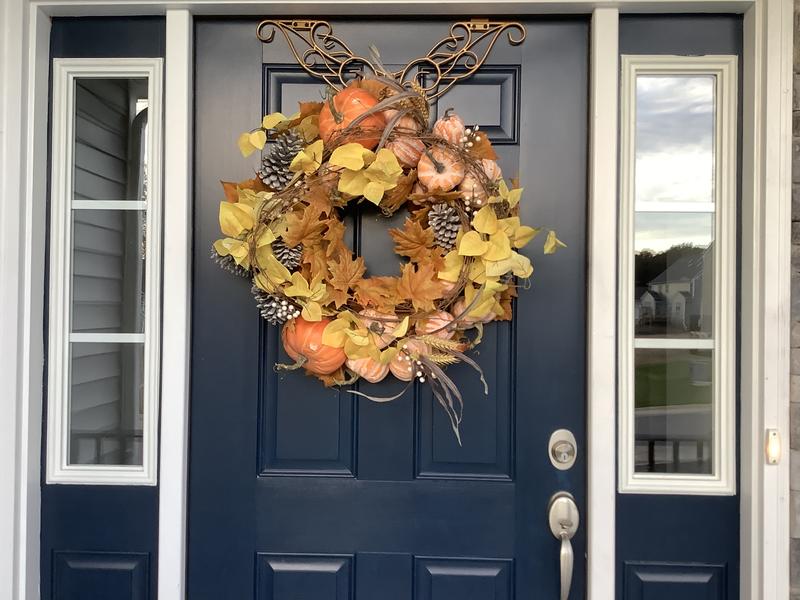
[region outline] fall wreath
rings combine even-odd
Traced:
[[[248,278],[261,316],[271,325],[281,326],[284,349],[295,364],[276,364],[276,369],[304,369],[328,386],[351,384],[360,378],[375,384],[390,375],[411,385],[414,380],[431,385],[433,394],[447,413],[457,438],[463,410],[462,396],[444,367],[463,361],[477,370],[488,394],[479,365],[465,353],[480,343],[484,325],[494,320],[510,320],[518,285],[532,275],[531,261],[519,252],[540,230],[521,223],[518,214],[523,189],[504,180],[491,143],[477,125],[469,128],[451,108],[430,126],[429,105],[423,90],[380,77],[361,77],[340,90],[330,89],[323,102],[303,102],[295,115],[268,114],[258,129],[241,134],[238,144],[243,156],[266,147],[256,178],[238,183],[223,182],[226,200],[220,203],[219,220],[224,237],[213,244],[213,256],[222,267]],[[367,202],[388,216],[404,209],[408,213],[402,228],[389,229],[400,263],[398,276],[369,276],[364,261],[346,244],[342,210],[347,204]],[[543,252],[549,254],[564,244],[549,230]],[[380,402],[400,397],[376,397],[351,388],[351,392]]]

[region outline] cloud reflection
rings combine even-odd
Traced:
[[[659,202],[713,202],[714,186],[714,76],[637,76],[636,103],[636,134],[635,195],[637,204]]]
[[[634,248],[637,253],[643,250],[650,250],[658,252],[683,244],[690,244],[694,246],[705,248],[709,246],[713,240],[713,213],[639,212],[635,214],[635,241]]]

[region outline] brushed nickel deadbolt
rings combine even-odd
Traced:
[[[566,429],[558,429],[551,434],[548,446],[548,452],[550,460],[554,467],[560,470],[569,470],[574,464],[577,457],[577,443],[573,433]]]

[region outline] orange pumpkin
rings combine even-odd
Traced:
[[[389,369],[396,378],[405,381],[411,381],[419,371],[415,361],[419,356],[423,356],[430,353],[430,349],[428,345],[418,340],[409,340],[403,343],[402,347],[407,352],[399,352],[389,364]]]
[[[397,138],[386,144],[387,148],[394,153],[401,165],[411,168],[416,167],[425,149],[424,143],[419,139],[406,136]]]
[[[327,99],[322,108],[319,115],[318,125],[320,135],[326,145],[356,119],[376,105],[378,101],[375,97],[364,89],[353,87],[347,87]],[[385,124],[383,117],[376,113],[368,116],[361,120],[355,127],[364,130],[374,131],[374,134],[358,136],[355,132],[351,136],[346,134],[341,141],[359,143],[368,149],[374,148],[378,143]]]
[[[418,121],[411,116],[407,114],[398,119],[394,126],[393,130],[401,133],[406,132],[412,132],[416,133],[420,132],[422,128]],[[396,109],[386,109],[383,113],[386,124],[387,124],[394,119],[398,112]]]
[[[349,369],[360,377],[371,383],[376,383],[384,379],[389,372],[389,366],[381,363],[381,362],[369,357],[357,359],[347,359],[346,364]]]
[[[282,331],[282,339],[285,351],[292,360],[303,365],[308,372],[321,375],[331,374],[344,364],[346,356],[342,349],[322,344],[322,336],[326,326],[332,321],[328,319],[323,319],[317,322],[306,321],[301,316],[286,323]]]
[[[371,333],[373,341],[379,350],[385,348],[396,339],[390,334],[400,323],[396,316],[379,312],[368,308],[363,310],[359,314],[361,322]]]
[[[465,125],[463,121],[459,116],[452,112],[452,109],[448,109],[443,116],[435,122],[432,130],[433,134],[453,144],[462,144],[465,133]]]
[[[429,334],[444,339],[451,339],[456,332],[452,329],[447,329],[447,326],[455,319],[452,315],[445,311],[438,311],[416,322],[415,329],[417,333],[422,335]]]
[[[446,192],[451,190],[461,183],[465,176],[465,167],[463,163],[453,152],[444,148],[430,148],[424,152],[419,161],[417,173],[419,182],[431,193],[439,191]]]
[[[459,191],[462,192],[462,197],[468,205],[473,203],[479,206],[483,204],[487,199],[488,195],[482,184],[480,179],[471,172],[466,174],[459,186]],[[481,163],[483,171],[489,180],[493,182],[503,177],[499,166],[496,161],[489,159],[482,159]]]

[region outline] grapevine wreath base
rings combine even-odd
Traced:
[[[423,91],[378,76],[357,79],[339,91],[330,89],[324,102],[302,102],[296,115],[271,114],[264,117],[260,127],[239,137],[239,148],[245,156],[274,142],[264,154],[256,177],[243,183],[223,183],[226,201],[220,203],[219,220],[224,238],[214,242],[213,256],[222,267],[252,281],[252,290],[262,317],[272,325],[281,326],[284,349],[295,364],[275,366],[279,369],[303,369],[329,386],[351,384],[360,378],[375,384],[390,375],[402,381],[428,384],[449,418],[458,440],[463,408],[462,394],[445,372],[447,365],[463,362],[477,370],[488,394],[480,367],[465,353],[480,343],[484,325],[495,320],[510,320],[519,282],[532,276],[532,262],[519,252],[540,230],[521,223],[518,215],[522,189],[505,183],[491,143],[478,126],[468,127],[451,108],[429,127],[429,105]],[[386,217],[405,209],[405,225],[389,231],[400,259],[399,276],[368,276],[364,260],[347,247],[341,212],[349,203],[374,203]],[[550,230],[543,247],[547,255],[563,245]],[[382,398],[351,390],[376,402],[400,397]]]

